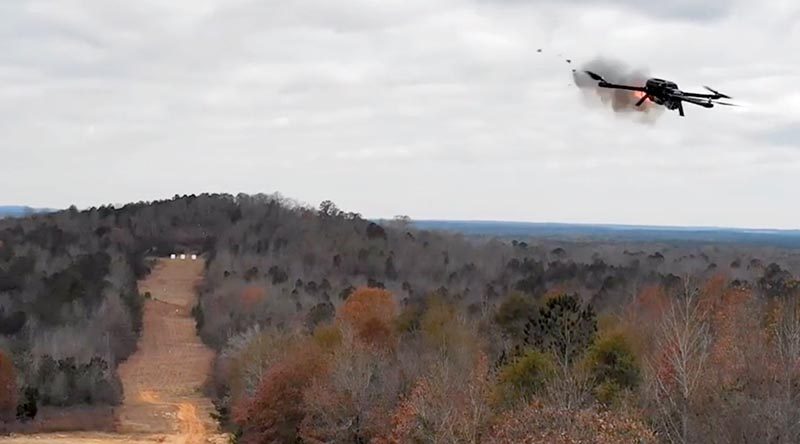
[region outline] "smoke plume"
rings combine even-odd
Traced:
[[[662,113],[661,107],[648,100],[638,107],[634,106],[642,98],[643,92],[603,88],[598,86],[598,82],[587,75],[584,71],[591,71],[605,78],[608,82],[636,86],[644,86],[646,81],[649,77],[644,69],[631,69],[621,62],[608,59],[598,58],[584,64],[578,69],[573,71],[575,85],[582,90],[590,100],[610,107],[614,112],[621,113],[638,112],[647,115],[651,115],[648,121]]]

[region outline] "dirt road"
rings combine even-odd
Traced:
[[[216,423],[210,416],[214,405],[200,393],[200,387],[210,371],[214,353],[204,345],[196,334],[194,321],[190,312],[196,300],[195,286],[202,277],[204,264],[202,260],[175,260],[165,259],[159,261],[149,276],[139,283],[140,293],[151,293],[151,299],[145,301],[142,337],[138,349],[119,369],[125,397],[117,415],[118,428],[116,434],[83,432],[17,436],[0,441],[17,444],[48,443],[100,444],[109,443],[135,444],[156,442],[182,444],[221,443],[227,442],[225,436],[218,433]]]

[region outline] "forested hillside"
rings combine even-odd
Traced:
[[[206,275],[194,313],[201,338],[218,352],[208,391],[216,400],[221,422],[244,442],[396,442],[659,442],[794,442],[797,438],[800,351],[792,341],[800,335],[795,251],[732,245],[565,242],[524,239],[510,241],[413,229],[407,217],[377,224],[326,201],[314,209],[275,195],[200,195],[115,208],[75,209],[0,223],[0,377],[15,381],[0,409],[13,416],[13,406],[119,402],[120,391],[115,366],[135,349],[142,304],[135,280],[148,272],[147,258],[182,251],[202,253],[207,261]]]
[[[36,406],[66,406],[82,404],[117,404],[122,394],[115,366],[134,352],[141,324],[141,296],[136,287],[136,279],[147,273],[147,257],[183,248],[199,248],[208,243],[212,233],[228,225],[236,206],[232,200],[213,196],[134,204],[117,209],[105,206],[82,211],[73,208],[55,213],[0,221],[0,352],[6,360],[14,360],[15,386],[2,395],[6,397],[4,417],[13,416],[15,405],[19,405],[19,417],[33,416]]]

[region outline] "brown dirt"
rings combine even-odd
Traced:
[[[210,415],[213,410],[210,400],[202,395],[200,388],[211,370],[213,352],[203,345],[196,333],[191,310],[196,301],[195,286],[202,277],[204,262],[199,259],[195,261],[162,259],[158,261],[151,274],[139,284],[140,293],[151,292],[152,299],[144,301],[143,330],[138,349],[119,369],[125,396],[122,406],[116,412],[116,433],[82,432],[58,433],[13,436],[0,441],[17,444],[50,443],[99,444],[110,443],[133,444],[158,442],[179,444],[226,443],[226,437],[218,432],[217,425]]]

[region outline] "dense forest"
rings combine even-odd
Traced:
[[[218,354],[207,392],[215,399],[221,423],[243,443],[325,443],[724,442],[797,442],[800,438],[800,315],[796,274],[800,257],[794,250],[729,244],[568,242],[536,239],[504,239],[420,230],[406,217],[376,223],[327,201],[314,208],[274,195],[190,195],[162,201],[61,212],[0,221],[0,388],[0,416],[26,418],[40,405],[112,404],[120,402],[121,390],[115,367],[135,350],[143,303],[135,282],[148,272],[150,258],[184,251],[201,253],[206,260],[206,275],[194,313],[199,334]]]
[[[0,360],[13,362],[17,377],[13,389],[6,389],[3,416],[13,416],[12,404],[17,404],[16,412],[22,419],[34,415],[37,406],[68,406],[86,404],[118,404],[123,393],[115,367],[135,350],[141,323],[142,298],[137,289],[136,281],[148,272],[148,258],[179,248],[202,248],[209,245],[210,233],[229,225],[236,206],[232,198],[206,196],[158,202],[133,204],[120,208],[104,206],[82,211],[73,208],[63,211],[0,221]]]

